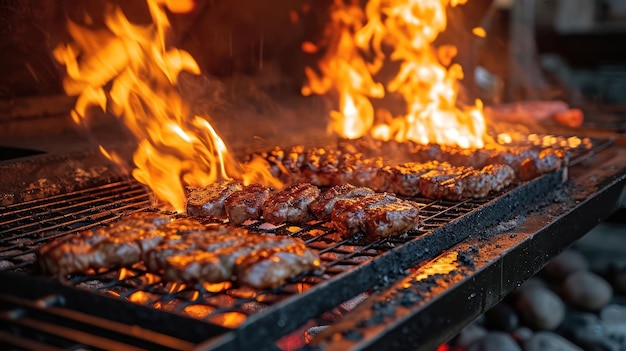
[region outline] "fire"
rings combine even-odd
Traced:
[[[445,46],[436,50],[433,46],[434,40],[447,26],[446,7],[462,4],[468,0],[369,0],[363,11],[355,1],[347,4],[342,0],[335,0],[331,13],[331,21],[326,33],[326,53],[318,64],[319,74],[308,66],[305,71],[309,83],[302,88],[303,95],[332,93],[339,99],[339,111],[331,111],[331,129],[344,138],[356,138],[369,134],[378,139],[402,141],[411,140],[424,144],[433,143],[459,146],[464,148],[483,147],[486,128],[481,102],[477,100],[473,106],[461,107],[458,101],[458,81],[464,77],[461,65],[450,63],[457,50],[451,46]],[[405,113],[376,123],[373,99],[384,97],[387,92],[397,94],[405,101]],[[399,66],[397,73],[385,86],[374,79],[389,60],[397,62]],[[320,49],[308,41],[302,48],[307,52],[314,52]]]
[[[68,27],[73,43],[59,45],[53,52],[58,62],[65,65],[67,76],[64,81],[64,88],[67,94],[78,96],[75,107],[71,114],[76,123],[88,125],[88,108],[98,107],[120,119],[139,143],[133,157],[135,167],[131,173],[137,180],[150,188],[157,198],[179,211],[185,210],[185,186],[203,187],[220,179],[241,179],[277,185],[268,173],[261,172],[262,167],[243,170],[230,154],[225,142],[209,122],[209,117],[194,115],[180,94],[177,86],[179,75],[183,72],[195,75],[201,74],[198,64],[188,52],[168,46],[166,38],[172,29],[166,12],[183,13],[192,10],[194,5],[193,0],[146,0],[153,23],[146,25],[137,25],[130,22],[118,7],[108,8],[104,22],[106,29],[95,30],[68,21]],[[101,146],[100,151],[113,162],[123,165],[123,159]]]

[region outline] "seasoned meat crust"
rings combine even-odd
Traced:
[[[506,165],[499,165],[488,165],[479,171],[475,170],[464,175],[458,180],[463,190],[463,196],[470,198],[483,198],[487,196],[490,191],[499,191],[511,184],[515,177],[515,173],[513,169]]]
[[[258,288],[276,287],[282,285],[286,279],[296,276],[304,272],[316,269],[320,264],[319,258],[315,252],[307,248],[305,244],[299,239],[295,240],[281,240],[279,245],[268,245],[252,252],[250,255],[239,258],[236,263],[236,273],[238,281],[250,286]]]
[[[319,219],[326,219],[330,218],[332,210],[336,202],[340,200],[362,196],[375,193],[371,188],[359,187],[349,184],[344,184],[335,186],[321,193],[309,206],[310,211]]]
[[[215,283],[231,280],[234,276],[239,282],[258,288],[266,288],[273,287],[283,284],[286,279],[318,267],[320,263],[317,253],[307,248],[302,239],[287,237],[278,237],[248,233],[244,236],[236,237],[236,244],[222,245],[212,245],[171,254],[166,259],[164,266],[164,279],[194,283],[199,282],[210,282]],[[229,241],[227,233],[221,240]]]
[[[281,191],[270,195],[263,206],[263,217],[265,221],[274,224],[281,224],[286,222],[293,223],[304,223],[314,218],[307,207],[319,196],[320,192],[319,188],[309,183],[300,183],[288,187]]]
[[[204,225],[194,220],[185,218],[171,220],[167,217],[149,213],[142,213],[126,217],[111,226],[91,231],[86,231],[64,240],[57,240],[41,247],[38,253],[40,265],[45,272],[52,274],[67,274],[85,271],[91,268],[115,268],[132,264],[143,260],[148,271],[163,275],[164,279],[191,283],[202,282],[219,282],[231,280],[235,276],[240,283],[259,288],[275,287],[282,284],[289,278],[318,267],[320,263],[317,253],[307,248],[302,239],[249,233],[246,229],[231,227],[221,224]]]
[[[68,236],[59,240],[55,240],[40,247],[37,251],[38,261],[42,270],[49,274],[69,274],[84,271],[90,268],[114,268],[139,261],[142,253],[156,246],[162,239],[164,234],[156,228],[166,224],[170,221],[169,217],[154,213],[143,212],[124,217],[119,221],[107,227],[84,231],[75,235]]]
[[[461,167],[450,167],[439,170],[433,170],[426,173],[421,176],[418,182],[421,194],[425,197],[432,199],[439,199],[443,198],[451,200],[456,200],[460,199],[463,193],[463,189],[461,185],[457,180],[469,173],[473,171],[473,168]]]
[[[401,234],[417,226],[419,222],[419,206],[414,202],[400,199],[390,194],[384,193],[380,194],[372,194],[354,198],[344,199],[337,201],[332,211],[331,217],[332,219],[331,225],[344,237],[348,237],[357,233],[362,232],[372,238],[392,236]]]
[[[419,222],[419,205],[411,201],[402,200],[393,202],[375,205],[365,210],[364,233],[369,237],[376,238],[394,236],[402,234],[418,226]]]
[[[262,209],[263,205],[268,198],[270,193],[269,188],[259,184],[255,184],[244,187],[243,189],[234,192],[227,197],[224,203],[226,213],[229,219],[232,224],[239,225],[249,219],[259,219],[262,214]]]
[[[485,166],[482,170],[477,170],[470,167],[452,167],[447,169],[430,171],[422,176],[419,181],[419,185],[423,196],[432,199],[444,199],[456,201],[462,198],[482,198],[488,195],[492,191],[498,191],[511,184],[515,177],[515,173],[513,169],[506,165],[497,164]]]
[[[453,167],[447,163],[441,163],[437,161],[430,161],[432,162],[420,163],[411,162],[395,166],[388,166],[380,169],[376,177],[373,181],[372,187],[378,191],[394,193],[407,196],[416,196],[420,194],[419,181],[422,175],[434,170],[443,170]]]
[[[216,182],[204,188],[189,188],[187,198],[187,213],[192,216],[206,216],[221,217],[226,215],[224,204],[226,198],[234,192],[242,189],[242,184],[237,181],[232,181],[228,181]]]
[[[163,270],[166,266],[167,259],[172,256],[183,255],[194,250],[201,250],[208,251],[238,245],[243,242],[248,234],[248,230],[237,228],[231,228],[221,225],[212,225],[204,226],[198,223],[201,227],[196,230],[182,233],[178,232],[170,232],[160,244],[151,250],[147,251],[142,258],[146,266],[149,270],[157,273]]]

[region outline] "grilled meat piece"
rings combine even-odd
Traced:
[[[497,164],[495,165],[487,165],[482,170],[477,170],[470,167],[452,167],[447,169],[430,171],[422,176],[419,181],[420,188],[424,196],[431,199],[444,199],[456,201],[464,197],[482,198],[492,191],[498,191],[511,184],[515,177],[515,171],[508,165]]]
[[[488,165],[479,171],[475,170],[467,173],[458,180],[463,190],[463,197],[484,198],[490,191],[499,191],[510,184],[515,178],[515,172],[509,165]]]
[[[254,184],[245,187],[242,189],[234,192],[227,197],[224,203],[226,213],[229,219],[232,224],[239,225],[249,219],[260,219],[262,212],[262,207],[269,196],[270,193],[269,188],[259,184]]]
[[[214,283],[231,280],[235,273],[241,282],[259,288],[273,287],[281,284],[288,278],[304,272],[319,265],[319,260],[316,253],[308,249],[300,239],[287,237],[274,237],[266,235],[248,234],[244,240],[234,245],[193,250],[180,254],[171,255],[167,259],[164,271],[164,277],[169,280],[173,280],[189,282],[210,282]],[[299,259],[293,255],[300,255]]]
[[[410,162],[395,166],[388,166],[380,169],[375,180],[373,182],[372,187],[378,191],[385,192],[390,192],[407,196],[416,196],[420,194],[419,181],[420,177],[430,171],[435,170],[442,170],[452,167],[447,163],[441,163],[437,161],[430,161],[432,162],[420,163]]]
[[[540,175],[558,170],[567,164],[567,156],[564,151],[547,148],[549,149],[544,149],[521,162],[519,166],[518,177],[523,181],[532,179]]]
[[[451,167],[439,170],[433,170],[421,175],[418,184],[422,195],[427,198],[434,199],[439,199],[443,198],[451,200],[457,200],[461,198],[463,193],[462,185],[457,180],[474,170],[473,168],[463,167]]]
[[[234,192],[242,188],[242,184],[240,182],[228,180],[214,183],[205,188],[192,188],[188,189],[187,210],[187,214],[194,216],[206,216],[221,217],[226,215],[224,204],[226,198]]]
[[[285,239],[281,240],[279,245],[264,247],[255,251],[248,255],[239,258],[236,263],[236,271],[238,281],[253,287],[260,288],[277,287],[283,284],[287,279],[319,267],[320,263],[317,253],[307,248],[305,244],[302,240],[295,238],[289,238],[290,240]]]
[[[567,153],[561,150],[550,148],[541,150],[530,148],[514,148],[497,153],[489,158],[487,164],[504,164],[508,165],[514,169],[517,176],[520,180],[529,180],[546,173],[555,171],[567,165]]]
[[[119,221],[107,227],[84,231],[76,235],[66,237],[62,239],[53,241],[42,246],[37,251],[38,261],[43,271],[50,274],[69,274],[84,271],[90,268],[114,268],[134,263],[140,260],[140,254],[154,247],[163,239],[163,233],[157,228],[168,223],[169,217],[154,213],[143,212],[124,217]]]
[[[355,186],[350,184],[344,184],[335,186],[321,193],[309,206],[309,210],[319,219],[326,219],[330,217],[333,208],[336,202],[343,199],[358,197],[374,193],[374,191],[368,188]]]
[[[362,158],[358,154],[354,160],[353,159],[352,171],[350,175],[346,180],[346,182],[359,186],[371,186],[372,182],[375,180],[378,175],[378,171],[384,166],[382,158],[379,157],[375,158]]]
[[[392,195],[385,193],[377,193],[359,197],[337,200],[331,214],[331,224],[338,232],[344,236],[350,236],[364,230],[367,219],[366,210],[371,207],[401,201],[403,201]]]
[[[341,160],[343,160],[341,151],[323,148],[313,148],[307,151],[301,167],[300,177],[296,181],[303,182],[309,182],[318,186],[331,186],[345,183],[345,174],[342,170]]]
[[[395,236],[417,227],[419,223],[419,205],[411,201],[397,199],[395,202],[383,203],[369,207],[365,211],[364,231],[367,237],[375,238]]]
[[[281,191],[270,195],[263,206],[263,218],[268,222],[274,224],[279,224],[287,222],[294,223],[303,223],[313,219],[311,214],[308,209],[309,204],[313,202],[320,194],[320,189],[310,183],[300,183],[288,187]]]
[[[144,252],[142,258],[148,270],[158,273],[165,268],[168,257],[178,255],[183,255],[194,250],[198,250],[209,251],[241,244],[245,239],[248,234],[247,230],[239,228],[230,228],[220,224],[207,225],[207,227],[199,223],[202,227],[190,232],[186,231],[179,232],[175,231],[169,231],[161,242],[154,249]]]

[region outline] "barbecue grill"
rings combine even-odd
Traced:
[[[574,150],[569,168],[514,185],[485,199],[468,199],[458,202],[418,198],[422,221],[420,228],[398,237],[368,242],[361,238],[342,240],[321,221],[298,227],[285,225],[274,227],[260,221],[245,224],[250,230],[300,237],[311,247],[319,250],[325,269],[292,279],[277,289],[259,291],[229,283],[188,285],[164,281],[138,264],[131,267],[60,277],[43,277],[34,265],[34,250],[43,243],[61,236],[113,222],[123,215],[137,211],[156,211],[146,189],[131,179],[113,179],[101,174],[78,189],[66,188],[51,196],[42,189],[30,189],[5,198],[6,205],[0,211],[0,249],[2,322],[4,347],[48,349],[273,349],[305,346],[300,342],[284,343],[288,339],[302,340],[303,328],[319,323],[319,317],[329,310],[339,316],[307,346],[328,349],[395,349],[410,345],[427,351],[451,337],[476,316],[495,304],[602,219],[613,213],[623,204],[622,195],[626,177],[626,150],[621,148],[621,140],[598,138],[592,140],[590,149]],[[16,168],[5,164],[5,171]],[[361,303],[344,304],[352,299]]]

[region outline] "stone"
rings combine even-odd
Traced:
[[[584,270],[585,271],[589,270],[589,262],[580,252],[573,250],[566,250],[558,256],[553,259],[543,270],[544,274],[551,279],[558,281],[561,281],[567,277],[571,273]]]
[[[613,341],[620,346],[620,350],[626,350],[626,306],[612,304],[604,307],[600,313],[601,325],[606,335]]]
[[[584,350],[556,333],[544,331],[536,332],[531,338],[523,342],[523,351],[545,351],[547,350],[552,351],[582,351]]]
[[[579,271],[571,274],[566,278],[559,289],[565,302],[575,307],[591,311],[597,311],[609,303],[613,295],[613,291],[611,285],[605,280],[599,276],[589,271]]]
[[[488,329],[505,331],[510,332],[517,328],[519,323],[519,318],[517,314],[513,308],[506,303],[502,302],[495,306],[485,313],[485,325]]]
[[[569,310],[564,322],[558,329],[558,333],[575,343],[583,349],[592,351],[596,350],[601,351],[620,351],[619,345],[614,341],[610,339],[598,317],[591,313]]]
[[[521,326],[511,333],[511,336],[519,343],[521,343],[531,338],[534,334],[534,333],[530,328],[523,326]]]
[[[522,351],[521,347],[520,347],[510,335],[504,332],[496,331],[488,333],[488,334],[472,343],[468,349],[468,351]]]
[[[600,319],[604,322],[616,323],[621,324],[626,324],[626,306],[619,305],[615,304],[611,304],[606,306],[601,310],[600,315]]]
[[[457,336],[452,340],[451,344],[462,349],[467,349],[472,343],[481,338],[487,335],[487,330],[475,322],[470,324],[461,330]]]
[[[518,314],[527,325],[534,329],[547,330],[552,330],[558,327],[562,322],[565,315],[565,305],[558,295],[544,287],[537,286],[532,288],[523,289],[516,297],[514,307]]]

